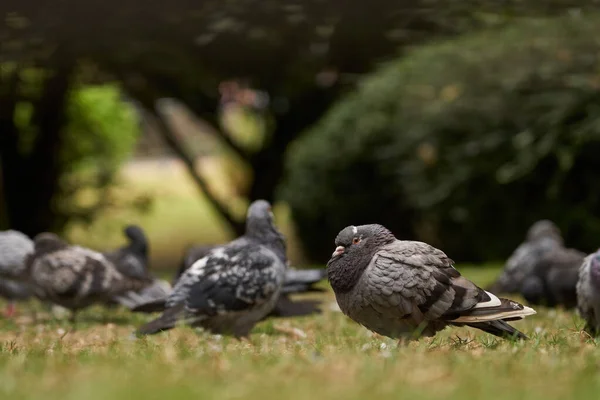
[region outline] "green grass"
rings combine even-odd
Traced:
[[[399,349],[394,341],[374,335],[329,307],[334,300],[331,292],[315,295],[323,300],[323,314],[293,319],[271,319],[261,322],[254,330],[249,341],[213,336],[184,327],[151,337],[133,340],[129,334],[150,316],[134,315],[121,310],[88,309],[73,328],[67,321],[51,319],[40,315],[36,324],[30,316],[33,305],[23,305],[16,321],[0,320],[0,398],[15,399],[174,399],[325,399],[463,399],[474,398],[497,399],[597,399],[600,392],[600,352],[596,343],[580,331],[582,323],[573,313],[557,310],[538,309],[538,314],[514,325],[531,336],[531,340],[524,342],[504,341],[471,329],[448,328],[433,339],[426,339]],[[461,268],[464,275],[484,285],[492,281],[498,269]]]

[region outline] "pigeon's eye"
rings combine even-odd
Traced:
[[[352,242],[353,244],[357,244],[360,243],[361,239],[357,237],[355,237]]]

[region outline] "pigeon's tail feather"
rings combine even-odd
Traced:
[[[162,315],[158,318],[140,327],[136,332],[137,335],[150,335],[154,334],[174,328],[179,320],[181,319],[184,309],[184,304],[180,304],[176,306],[165,310]]]
[[[140,304],[130,309],[133,312],[148,313],[161,312],[165,310],[166,306],[166,298],[163,298],[152,301]]]
[[[525,340],[529,338],[524,334],[504,321],[502,320],[496,320],[492,321],[469,323],[465,324],[471,327],[476,328],[496,336],[504,338],[509,337]]]
[[[479,303],[470,309],[462,311],[458,317],[453,318],[449,318],[449,322],[471,324],[469,323],[486,322],[500,320],[512,320],[521,319],[526,316],[536,314],[535,310],[511,300],[497,297],[491,293],[486,292],[490,300]]]
[[[298,293],[310,291],[320,291],[321,289],[311,286],[326,278],[326,269],[312,269],[300,270],[289,268],[286,272],[284,284],[282,290],[282,294]]]
[[[135,309],[142,305],[155,302],[162,301],[164,302],[171,292],[171,286],[167,281],[161,280],[155,280],[152,284],[138,291],[129,291],[114,298],[115,301],[131,310]]]

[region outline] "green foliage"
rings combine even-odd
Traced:
[[[117,85],[104,84],[106,85],[86,86],[75,89],[71,94],[67,109],[67,124],[62,134],[63,145],[60,154],[63,173],[61,180],[61,192],[57,197],[56,202],[59,212],[69,219],[78,218],[89,221],[103,208],[109,206],[108,191],[114,183],[118,169],[132,152],[140,132],[138,117],[133,106],[122,99],[122,93]]]
[[[310,256],[323,260],[331,251],[335,234],[346,225],[379,222],[391,228],[400,238],[424,240],[442,247],[452,258],[476,260],[505,257],[523,237],[526,227],[540,217],[555,219],[566,234],[567,241],[586,250],[596,249],[600,232],[600,220],[593,214],[600,206],[600,185],[595,183],[600,160],[600,18],[594,16],[527,21],[500,31],[477,32],[458,39],[420,48],[387,65],[365,80],[357,91],[338,104],[311,133],[294,145],[289,154],[288,177],[282,193],[291,206],[300,236]]]
[[[73,171],[84,171],[102,169],[114,172],[123,161],[130,155],[139,134],[139,122],[134,107],[122,100],[122,93],[116,85],[99,85],[97,86],[85,86],[73,91],[67,112],[68,124],[63,137],[66,143],[61,154],[62,162],[69,165]]]

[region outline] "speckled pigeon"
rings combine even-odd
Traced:
[[[237,337],[247,336],[254,325],[269,313],[275,305],[281,291],[287,262],[284,236],[276,229],[269,203],[263,200],[257,200],[251,204],[247,213],[246,230],[244,235],[226,245],[214,248],[203,258],[197,261],[183,273],[166,302],[166,309],[159,318],[139,328],[137,334],[152,334],[173,328],[180,320],[190,325],[202,327],[214,333],[231,334]]]
[[[422,242],[397,240],[391,232],[381,225],[348,226],[340,232],[335,240],[336,249],[327,265],[328,277],[342,312],[358,323],[379,334],[404,341],[432,335],[449,325],[473,327],[497,336],[523,338],[528,338],[506,322],[521,319],[528,315],[535,314],[534,310],[510,300],[500,298],[480,288],[462,276],[453,266],[453,261],[442,251]]]
[[[132,308],[140,301],[144,302],[152,300],[151,298],[139,298],[139,293],[155,284],[154,280],[145,278],[134,278],[125,276],[101,253],[79,246],[70,245],[52,233],[41,233],[34,238],[35,251],[28,256],[26,261],[27,269],[26,274],[28,281],[32,286],[34,293],[40,300],[56,304],[71,310],[74,320],[77,311],[96,303],[109,303],[115,301],[127,307]]]
[[[23,233],[13,230],[9,230],[0,232],[0,296],[4,297],[9,301],[6,312],[6,316],[10,316],[14,315],[15,309],[15,301],[28,299],[31,294],[29,286],[21,277],[25,270],[25,259],[29,254],[33,252],[33,243],[31,239]]]
[[[600,336],[600,250],[587,256],[579,269],[579,279],[577,285],[577,310],[581,317],[585,319],[586,323],[585,329],[591,336]]]
[[[528,276],[531,275],[535,267],[546,253],[554,249],[563,247],[563,240],[559,229],[552,221],[546,220],[539,220],[532,225],[527,232],[526,239],[523,243],[519,245],[508,259],[503,271],[495,283],[490,286],[488,290],[500,293],[521,293],[522,284]]]
[[[321,268],[315,269],[297,269],[288,266],[285,276],[284,283],[282,290],[282,294],[289,294],[316,291],[322,291],[313,285],[326,278],[326,270]],[[213,249],[220,245],[203,245],[201,246],[193,246],[188,249],[185,254],[178,270],[173,280],[174,285],[181,275],[198,260],[204,257]]]

